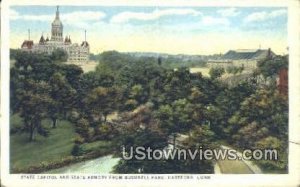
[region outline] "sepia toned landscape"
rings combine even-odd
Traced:
[[[289,58],[287,42],[287,9],[279,7],[274,8],[260,7],[112,7],[34,6],[11,6],[10,12],[10,173],[49,173],[53,174],[76,173],[102,174],[109,173],[132,174],[272,174],[288,174],[288,72]],[[222,159],[154,159],[134,157],[127,159],[132,153],[132,148],[143,150],[213,150],[236,150],[235,159],[226,158]],[[276,151],[278,158],[274,160],[259,158],[265,150]],[[245,149],[250,153],[245,156]]]

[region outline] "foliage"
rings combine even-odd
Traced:
[[[241,104],[240,110],[235,113],[229,121],[230,125],[230,129],[229,131],[232,136],[231,142],[242,148],[276,149],[279,154],[279,160],[260,161],[259,164],[260,164],[267,168],[283,170],[287,170],[287,156],[288,128],[288,108],[286,98],[279,95],[278,91],[260,89],[244,100]]]
[[[227,73],[235,75],[239,73],[239,74],[243,72],[244,68],[244,66],[238,66],[240,67],[234,66],[228,66],[226,69],[226,71]]]
[[[66,62],[68,58],[67,52],[62,49],[58,48],[59,49],[54,50],[51,55],[51,59],[56,62]]]
[[[210,69],[209,74],[212,79],[216,79],[220,77],[225,73],[225,69],[221,67],[214,67]]]
[[[84,100],[87,107],[86,110],[90,112],[91,115],[98,114],[100,114],[104,117],[103,121],[106,122],[107,118],[107,115],[118,109],[119,104],[118,100],[120,99],[119,93],[120,94],[119,90],[117,88],[113,87],[108,88],[104,87],[97,87],[90,92]]]
[[[279,70],[283,68],[287,68],[288,64],[288,56],[275,56],[277,57],[270,58],[264,59],[266,60],[259,61],[257,65],[258,65],[258,69],[261,74],[266,78],[267,77],[272,77],[276,76],[279,72]]]
[[[82,149],[79,144],[75,144],[71,152],[72,155],[75,156],[80,156],[84,154],[83,150]]]
[[[43,54],[28,53],[17,50],[12,52],[10,56],[16,60],[11,69],[11,113],[21,115],[18,125],[11,128],[11,132],[15,135],[23,131],[28,132],[31,141],[34,137],[42,143],[48,141],[39,137],[50,135],[56,137],[57,130],[49,128],[49,124],[60,129],[62,124],[57,125],[57,121],[67,119],[75,122],[72,127],[77,134],[72,135],[72,145],[68,147],[69,154],[78,155],[88,154],[92,150],[107,150],[102,146],[98,145],[99,140],[112,140],[110,146],[118,147],[123,146],[127,149],[131,146],[144,146],[154,148],[163,148],[167,146],[170,135],[183,134],[189,136],[188,141],[183,144],[187,147],[195,149],[199,145],[205,145],[211,148],[216,148],[219,140],[225,141],[239,148],[255,149],[273,148],[279,150],[281,159],[277,162],[271,161],[262,161],[258,163],[266,168],[283,170],[287,167],[288,111],[287,98],[278,94],[275,86],[262,85],[259,81],[240,81],[237,85],[228,86],[219,79],[225,72],[225,68],[211,68],[209,77],[204,77],[200,74],[191,73],[189,68],[192,64],[196,66],[205,66],[205,62],[196,57],[186,61],[179,57],[161,57],[151,56],[147,57],[111,51],[91,56],[100,62],[94,72],[83,73],[80,67],[63,63],[67,57],[64,51],[58,50],[51,55]],[[164,160],[156,161],[122,160],[115,168],[115,172],[128,173],[212,173],[212,163],[208,161],[197,162],[193,161]],[[252,76],[253,80],[261,75],[275,80],[279,69],[287,66],[287,57],[275,57],[259,62],[256,76]],[[226,72],[235,75],[243,71],[243,67],[227,67]],[[112,120],[108,115],[118,113],[118,117]]]

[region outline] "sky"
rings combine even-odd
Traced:
[[[81,43],[84,39],[84,31],[87,30],[87,40],[90,45],[90,52],[97,53],[110,50],[116,50],[122,52],[156,52],[174,54],[189,54],[204,55],[225,53],[229,50],[240,49],[256,49],[260,48],[265,49],[270,48],[277,54],[287,54],[287,9],[284,7],[172,7],[160,7],[150,6],[146,7],[104,6],[59,6],[60,18],[64,26],[63,35],[70,35],[72,42]],[[12,6],[10,9],[10,44],[11,48],[19,48],[23,41],[28,38],[28,29],[30,29],[31,38],[36,44],[42,35],[51,37],[51,24],[55,17],[56,6]]]

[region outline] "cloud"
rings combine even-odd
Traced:
[[[278,9],[280,10],[275,10],[270,13],[271,18],[272,17],[276,17],[281,16],[287,14],[287,10],[285,9]]]
[[[242,12],[237,11],[236,8],[229,8],[225,9],[221,9],[216,12],[224,17],[233,17],[238,15]]]
[[[152,12],[148,13],[140,12],[122,12],[112,17],[110,21],[113,23],[122,23],[127,22],[131,20],[143,20],[141,21],[155,20],[165,16],[180,15],[192,15],[194,16],[201,15],[201,12],[197,11],[193,9],[167,9],[161,10],[157,9]]]
[[[269,12],[264,11],[260,12],[255,12],[247,16],[244,20],[245,23],[256,22],[263,21],[275,18],[287,14],[287,13],[286,9],[278,9],[280,10],[276,10]]]
[[[70,22],[70,21],[74,22],[72,21],[92,21],[101,20],[106,17],[106,14],[102,12],[98,11],[75,11],[77,12],[65,13],[67,14],[62,14],[61,19]]]
[[[21,15],[20,13],[13,9],[10,9],[10,19],[13,20],[23,20],[40,21],[48,21],[54,18],[54,16],[52,15],[38,15],[40,16],[34,15]]]
[[[15,20],[20,18],[20,16],[18,12],[13,9],[10,9],[9,11],[9,15],[10,19]]]
[[[106,14],[102,12],[98,11],[73,11],[75,12],[65,13],[61,13],[60,18],[62,22],[67,24],[81,27],[83,25],[87,25],[89,24],[85,22],[92,21],[97,21],[101,20],[106,17]],[[51,14],[37,15],[25,14],[21,14],[15,10],[14,9],[10,9],[10,19],[13,20],[18,20],[37,21],[49,21],[49,22],[53,21],[55,17],[55,13]]]
[[[226,26],[230,25],[230,23],[228,19],[224,18],[218,18],[210,16],[206,16],[201,19],[203,20],[201,20],[203,25],[210,26],[221,25]]]

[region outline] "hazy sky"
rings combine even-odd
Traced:
[[[124,52],[144,51],[151,52],[160,52],[176,54],[205,54],[224,53],[231,49],[246,49],[271,48],[275,53],[279,54],[286,53],[287,43],[287,9],[278,7],[274,8],[254,7],[165,7],[116,7],[66,6],[60,6],[60,17],[63,23],[64,29],[64,36],[70,35],[72,42],[81,43],[84,39],[84,30],[87,30],[87,40],[90,44],[91,48],[91,52],[95,53],[110,50],[116,50]],[[14,6],[10,8],[10,39],[12,48],[19,48],[24,39],[28,38],[28,29],[31,29],[31,38],[37,43],[42,33],[46,36],[51,36],[51,22],[55,19],[56,6]]]

